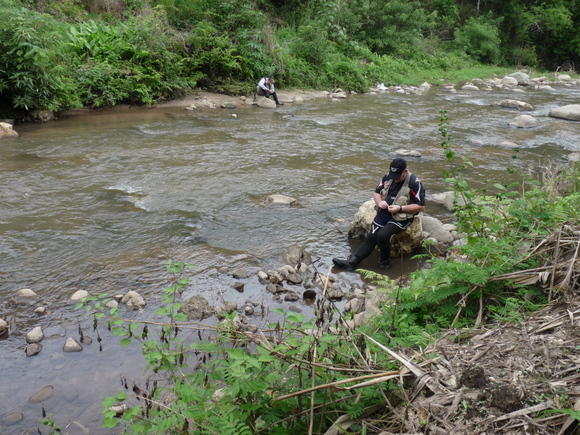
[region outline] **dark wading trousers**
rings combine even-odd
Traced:
[[[396,234],[404,230],[394,223],[389,221],[383,228],[373,222],[371,226],[370,230],[362,244],[354,255],[361,261],[367,257],[373,252],[374,248],[378,245],[380,252],[380,260],[381,262],[389,260],[391,248],[391,237]]]

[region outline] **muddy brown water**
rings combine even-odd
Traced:
[[[394,94],[355,95],[338,102],[316,100],[286,105],[275,110],[257,109],[192,112],[177,108],[115,110],[65,118],[54,122],[16,126],[21,137],[0,140],[0,315],[14,326],[9,337],[0,342],[0,417],[20,413],[24,416],[17,423],[0,420],[2,434],[22,433],[39,427],[43,406],[66,433],[110,434],[118,432],[101,428],[101,400],[121,389],[120,376],[140,380],[145,363],[137,346],[122,347],[101,328],[102,351],[89,321],[68,299],[78,289],[94,294],[123,294],[132,289],[142,294],[149,303],[143,313],[126,313],[130,318],[154,318],[164,288],[172,283],[163,265],[169,259],[193,265],[184,297],[200,293],[214,305],[228,299],[241,303],[248,298],[269,308],[289,308],[290,304],[273,301],[253,273],[281,266],[281,255],[291,244],[300,244],[311,254],[319,271],[327,273],[333,256],[346,256],[358,243],[346,239],[348,224],[361,203],[367,200],[398,149],[418,150],[423,157],[408,157],[409,168],[421,177],[429,196],[449,190],[441,175],[446,166],[438,130],[440,108],[448,111],[454,149],[474,164],[465,174],[473,188],[513,180],[506,167],[521,173],[535,173],[538,167],[564,161],[568,153],[580,151],[580,124],[548,117],[551,108],[580,102],[580,88],[554,84],[553,91],[526,90],[525,94],[506,90],[452,93],[438,88],[423,96]],[[540,127],[520,131],[507,123],[520,113],[492,105],[505,97],[531,103]],[[27,358],[24,353],[26,333],[35,326],[42,326],[46,336],[41,354]],[[221,266],[243,268],[251,274],[242,294],[231,288],[236,278],[215,272]],[[79,353],[62,353],[62,346],[69,335],[78,338],[78,326],[94,341]],[[294,207],[273,206],[266,201],[270,194],[285,194],[298,199]],[[409,259],[389,272],[393,278],[422,266],[420,262]],[[55,393],[41,403],[29,403],[29,397],[49,384]],[[427,213],[448,222],[452,217],[439,205],[428,201]],[[14,295],[20,288],[32,288],[39,296],[32,300],[17,300]],[[363,284],[358,274],[337,274],[345,289],[352,283]],[[519,144],[517,152],[499,144],[507,140]],[[309,316],[312,309],[300,301],[293,304]],[[376,258],[370,258],[361,266],[374,270]],[[32,313],[37,306],[47,307],[46,316]]]

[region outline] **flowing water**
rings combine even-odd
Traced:
[[[24,418],[16,424],[1,423],[0,434],[19,433],[38,427],[43,408],[53,414],[65,433],[117,433],[100,427],[102,398],[121,390],[120,376],[140,380],[144,363],[137,345],[121,349],[116,338],[104,339],[100,349],[90,323],[68,298],[79,289],[94,294],[122,294],[134,289],[149,301],[144,313],[126,313],[134,318],[148,318],[157,310],[163,289],[172,282],[163,265],[169,259],[194,265],[184,296],[201,294],[214,305],[224,300],[244,301],[248,299],[287,309],[290,304],[274,302],[254,276],[247,280],[243,295],[230,288],[236,280],[229,274],[218,274],[217,267],[241,267],[251,272],[281,267],[281,254],[295,242],[310,252],[319,271],[328,272],[332,256],[346,256],[354,246],[346,238],[347,225],[362,202],[370,199],[375,186],[400,148],[420,151],[423,157],[408,157],[409,169],[420,176],[430,196],[449,190],[442,177],[445,162],[438,130],[440,108],[448,112],[454,149],[474,164],[465,174],[472,187],[512,180],[508,167],[522,173],[565,160],[567,154],[580,151],[580,123],[548,118],[549,109],[580,102],[580,88],[553,84],[554,91],[490,91],[474,93],[433,90],[425,96],[395,94],[355,95],[340,101],[315,100],[287,105],[274,110],[254,108],[192,112],[177,108],[112,110],[65,118],[54,122],[16,126],[21,137],[0,140],[0,316],[13,324],[9,338],[0,341],[0,417],[21,412]],[[507,123],[520,113],[491,104],[507,97],[531,103],[540,126],[532,129],[515,129]],[[46,335],[40,355],[25,358],[25,334],[36,326],[42,326]],[[62,346],[68,336],[79,338],[79,326],[95,340],[80,353],[62,353]],[[54,386],[55,395],[40,404],[28,402],[29,397],[46,385]],[[266,199],[270,194],[282,194],[297,198],[296,206],[274,206]],[[451,218],[441,206],[428,201],[427,213],[446,221]],[[32,288],[39,296],[29,301],[15,298],[17,289]],[[506,140],[520,145],[517,151],[499,144]],[[32,313],[39,305],[48,308],[45,316]],[[354,282],[361,279],[356,274],[339,274]],[[362,265],[372,270],[376,258]]]

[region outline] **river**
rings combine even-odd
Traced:
[[[453,93],[437,87],[424,96],[392,93],[353,95],[341,101],[314,100],[290,104],[272,110],[255,108],[190,111],[174,107],[147,109],[106,110],[40,124],[16,125],[20,137],[0,140],[1,203],[0,214],[0,316],[13,325],[9,338],[0,341],[0,374],[1,434],[20,434],[39,427],[43,406],[66,433],[113,434],[117,431],[100,428],[102,399],[121,390],[120,376],[141,380],[144,363],[137,345],[121,349],[116,338],[105,336],[100,347],[90,323],[68,298],[77,290],[114,295],[136,290],[149,302],[143,313],[127,313],[136,318],[151,318],[159,304],[163,289],[171,284],[171,277],[164,269],[167,259],[192,264],[184,297],[200,293],[214,305],[224,300],[255,300],[270,308],[288,308],[288,303],[275,302],[258,282],[253,273],[282,266],[281,254],[292,244],[300,244],[313,256],[315,267],[326,274],[334,256],[346,256],[357,242],[348,241],[345,230],[361,203],[371,198],[372,191],[399,149],[417,150],[422,157],[407,157],[410,170],[419,175],[427,190],[427,213],[448,222],[451,218],[442,206],[429,201],[433,194],[450,190],[442,177],[446,165],[438,129],[440,108],[448,112],[453,149],[474,164],[464,175],[474,188],[514,180],[515,174],[539,174],[538,168],[564,162],[568,153],[580,151],[580,124],[548,117],[551,108],[580,102],[580,88],[553,83],[553,91],[526,89],[524,93],[502,90]],[[519,130],[507,124],[520,113],[492,105],[504,97],[532,103],[539,127]],[[25,357],[25,333],[41,325],[46,336],[40,355]],[[80,353],[62,353],[62,346],[69,335],[78,338],[79,326],[95,340]],[[250,272],[243,295],[232,289],[233,276],[216,272],[219,267],[242,268]],[[54,395],[41,404],[28,402],[29,397],[46,385],[54,386]],[[294,206],[273,206],[266,198],[275,193],[297,198]],[[21,288],[33,289],[39,297],[21,301],[14,294]],[[1,417],[21,413],[23,419],[10,425]],[[350,282],[363,284],[358,275],[341,273]],[[504,140],[518,144],[517,150],[500,145]],[[38,305],[48,309],[45,315],[33,314]],[[373,270],[376,257],[361,266]],[[408,261],[409,269],[421,265]],[[307,314],[308,306],[296,303]]]

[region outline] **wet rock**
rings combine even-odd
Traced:
[[[26,346],[25,351],[26,356],[29,357],[35,356],[41,352],[43,347],[42,344],[38,343],[31,343]]]
[[[87,336],[83,336],[81,340],[81,344],[88,345],[92,344],[93,340],[91,337]]]
[[[567,156],[567,160],[570,162],[580,162],[580,152],[574,152],[576,153],[572,153]]]
[[[264,108],[275,108],[277,107],[275,101],[265,97],[258,97],[256,101],[256,105],[259,107]]]
[[[291,205],[297,202],[298,201],[294,198],[284,195],[276,194],[272,194],[267,197],[268,202],[279,205]]]
[[[302,264],[312,264],[312,260],[311,255],[301,246],[296,244],[291,246],[283,253],[282,257],[284,262],[295,267]]]
[[[134,310],[141,309],[146,306],[146,302],[140,294],[134,291],[130,291],[122,298],[121,303]]]
[[[181,307],[179,311],[185,314],[190,319],[201,320],[209,317],[214,314],[214,309],[210,306],[206,299],[199,295],[194,295],[184,302]]]
[[[20,135],[15,131],[13,130],[13,126],[11,124],[3,122],[0,122],[0,138],[3,137],[17,137]]]
[[[249,316],[253,315],[255,311],[253,306],[247,305],[244,308],[244,314],[248,316]]]
[[[26,335],[26,339],[27,343],[31,344],[32,343],[38,343],[44,339],[45,337],[41,327],[36,327],[29,331]]]
[[[234,289],[240,293],[243,293],[244,291],[244,283],[239,281],[238,281],[232,285],[233,289]]]
[[[237,279],[242,279],[247,278],[248,275],[247,275],[246,271],[240,268],[236,268],[232,273],[232,276]]]
[[[301,275],[297,273],[292,273],[294,274],[290,274],[286,279],[287,282],[291,284],[297,285],[302,283],[303,281],[303,279]]]
[[[302,311],[302,309],[301,308],[294,305],[290,305],[292,306],[289,306],[288,310],[297,313],[301,313]]]
[[[335,300],[339,300],[343,298],[344,297],[344,293],[342,290],[335,288],[331,289],[327,289],[326,296],[328,299]]]
[[[284,301],[289,302],[294,302],[300,299],[299,295],[296,292],[292,291],[288,291],[284,296]]]
[[[419,157],[423,156],[422,155],[419,151],[415,150],[412,150],[400,149],[395,151],[395,154],[402,156]]]
[[[23,420],[24,416],[22,413],[11,413],[6,415],[5,415],[2,420],[3,423],[8,425],[17,423]]]
[[[46,308],[44,307],[37,307],[36,309],[35,307],[34,313],[37,314],[46,314]]]
[[[72,295],[70,299],[73,301],[78,301],[89,296],[89,294],[87,291],[83,290],[78,290]]]
[[[480,89],[476,86],[472,84],[466,84],[462,86],[461,89],[465,91],[480,91]]]
[[[63,352],[69,353],[74,352],[79,352],[83,350],[83,348],[79,342],[75,339],[71,337],[68,337],[63,347]]]
[[[258,277],[260,281],[264,281],[268,280],[268,275],[267,273],[263,271],[259,271],[258,273]]]
[[[222,308],[223,308],[224,311],[230,314],[236,311],[237,311],[238,307],[237,303],[233,302],[225,302]]]
[[[109,301],[105,304],[106,307],[110,309],[117,308],[119,304],[116,299],[115,301],[114,299]]]
[[[37,295],[33,290],[25,288],[26,289],[21,289],[17,291],[16,295],[20,297],[36,297]]]
[[[530,115],[521,115],[516,117],[508,123],[511,127],[512,126],[519,128],[530,128],[535,127],[539,125],[537,119]]]
[[[580,121],[580,104],[571,104],[573,105],[568,105],[552,109],[549,113],[549,116],[552,117],[570,120],[575,121]]]
[[[494,105],[501,106],[499,107],[504,107],[516,109],[520,111],[524,110],[527,111],[533,111],[534,109],[532,105],[528,103],[516,100],[509,99],[505,99],[494,103]]]
[[[8,334],[9,330],[8,331],[8,326],[7,322],[3,319],[0,318],[0,337],[4,336],[4,335]]]
[[[50,110],[46,110],[36,109],[35,110],[31,110],[29,114],[30,120],[33,122],[46,122],[52,120],[56,118],[54,112]]]
[[[29,398],[29,402],[32,403],[40,403],[45,401],[51,398],[54,394],[54,387],[51,385],[47,385],[35,393]]]
[[[273,293],[273,294],[277,292],[277,286],[273,283],[269,283],[268,285],[267,283],[266,289],[268,292]]]
[[[221,104],[221,108],[231,109],[235,109],[237,108],[236,104],[228,102],[227,103],[223,103]]]

